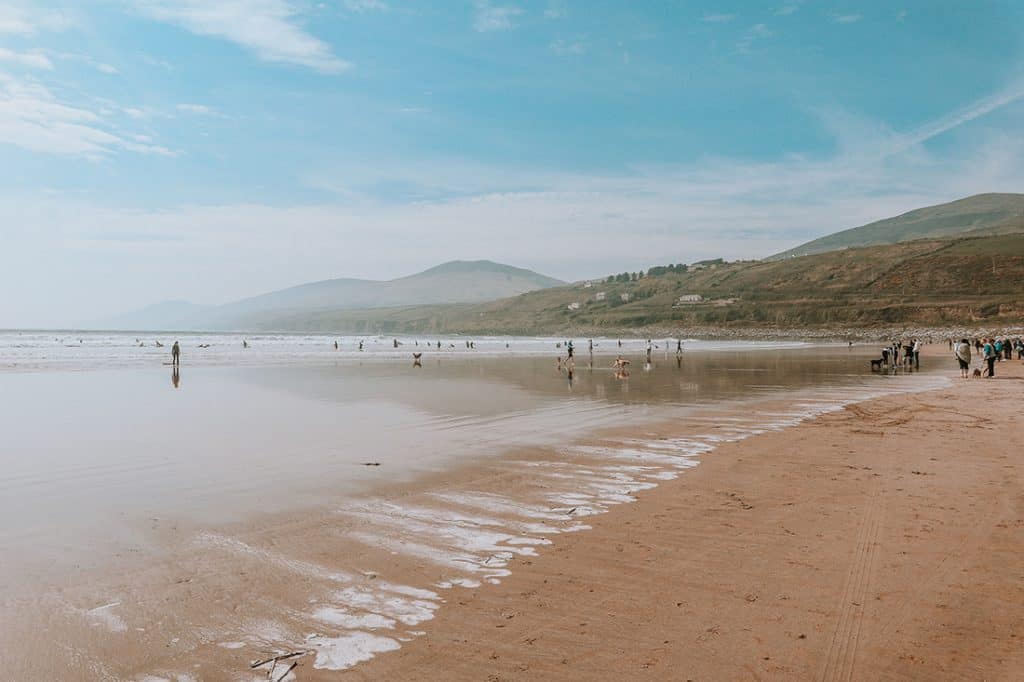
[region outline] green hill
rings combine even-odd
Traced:
[[[1002,194],[991,193],[976,195],[948,203],[919,209],[894,217],[838,232],[806,243],[771,257],[776,259],[820,253],[846,248],[899,243],[919,239],[936,239],[971,236],[984,236],[1024,232],[1024,194]]]
[[[1004,236],[950,240],[919,240],[900,244],[855,248],[781,260],[722,263],[686,271],[651,269],[659,274],[631,281],[580,283],[536,291],[497,301],[472,304],[392,307],[367,310],[326,310],[310,315],[283,315],[266,321],[262,329],[325,331],[358,333],[593,334],[649,329],[705,328],[711,331],[739,327],[857,327],[898,324],[954,325],[976,323],[1016,323],[1024,319],[1024,233]],[[700,302],[679,302],[683,295],[700,295]]]

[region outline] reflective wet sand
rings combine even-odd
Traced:
[[[311,652],[300,670],[342,670],[415,637],[454,590],[502,580],[510,558],[542,552],[554,534],[586,530],[586,519],[694,466],[719,443],[777,429],[864,396],[924,387],[935,380],[927,375],[884,377],[865,373],[866,355],[846,350],[804,349],[798,351],[655,354],[650,368],[634,353],[628,378],[609,369],[610,357],[578,357],[572,377],[548,358],[432,359],[415,368],[411,362],[341,362],[328,366],[184,368],[175,376],[166,368],[79,372],[33,372],[3,375],[5,404],[0,425],[8,436],[1,486],[0,535],[8,549],[3,559],[3,636],[5,664],[29,675],[89,679],[193,676],[208,680],[246,674],[244,661],[287,648]],[[645,424],[673,424],[674,437],[644,438]],[[62,644],[34,637],[45,626]]]

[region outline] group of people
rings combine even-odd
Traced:
[[[1013,352],[1017,352],[1017,359],[1024,359],[1024,338],[1018,337],[1014,339],[976,338],[972,341],[964,338],[955,344],[951,338],[949,344],[957,360],[962,378],[969,378],[971,374],[972,348],[984,367],[977,369],[983,377],[990,378],[994,377],[996,363],[1004,360],[1013,360]]]
[[[922,345],[919,339],[914,338],[908,342],[894,341],[887,346],[882,348],[882,360],[885,365],[896,369],[901,363],[905,369],[912,367],[915,369],[920,369],[920,354]]]

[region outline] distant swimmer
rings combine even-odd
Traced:
[[[442,345],[440,341],[437,341],[437,348],[440,349],[441,349]]]
[[[248,341],[243,339],[243,348],[247,348],[249,347],[247,342]]]
[[[394,340],[393,338],[393,347],[398,349],[399,343],[396,337]]]
[[[156,348],[157,347],[164,347],[164,345],[159,341],[155,341]]]
[[[337,350],[339,349],[339,345],[337,340],[335,340],[333,346],[334,344],[334,349]]]
[[[363,347],[364,343],[362,340],[360,340],[358,345],[358,349],[359,351],[363,351]]]
[[[171,352],[172,356],[172,365],[176,366],[180,366],[180,347],[177,339],[172,346]]]

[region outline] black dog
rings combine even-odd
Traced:
[[[871,366],[871,371],[881,371],[884,359],[880,358],[878,359],[874,359],[870,360]]]

